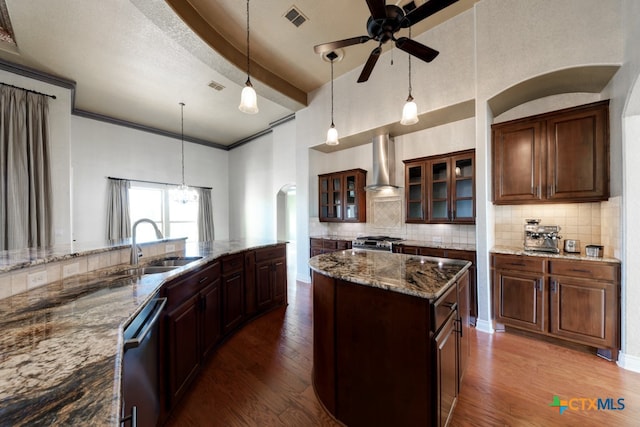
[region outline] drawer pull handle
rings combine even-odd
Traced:
[[[208,276],[207,276],[203,277],[203,278],[199,280],[200,285],[201,284],[208,280]]]
[[[585,273],[589,274],[592,273],[590,270],[580,269],[574,268],[569,270],[575,272]]]
[[[508,265],[517,266],[521,266],[523,267],[527,265],[523,262],[510,262],[508,263],[506,264]]]

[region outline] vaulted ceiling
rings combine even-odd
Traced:
[[[75,111],[111,118],[175,134],[180,132],[180,102],[185,102],[184,125],[187,137],[212,146],[227,147],[261,132],[306,106],[308,94],[330,80],[330,65],[319,55],[314,53],[313,45],[367,34],[366,23],[370,14],[365,0],[299,0],[293,4],[290,0],[250,1],[250,38],[251,80],[258,93],[259,114],[247,115],[238,110],[240,92],[247,78],[246,39],[246,0],[29,0],[3,0],[4,16],[10,19],[14,45],[0,33],[0,59],[75,82]],[[335,67],[335,76],[363,66],[375,42],[342,48],[343,58]],[[414,36],[472,7],[477,0],[461,0],[413,26],[411,31]],[[412,0],[387,1],[403,7]],[[286,17],[297,16],[296,25]],[[425,0],[413,0],[417,7]]]

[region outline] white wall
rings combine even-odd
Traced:
[[[142,180],[181,184],[181,145],[180,140],[81,117],[73,116],[71,120],[71,165],[73,172],[73,240],[80,242],[99,242],[105,240],[106,230],[107,176],[136,180]],[[221,240],[227,239],[229,234],[228,185],[228,152],[196,144],[185,142],[185,182],[189,185],[212,187],[214,222],[216,239]]]
[[[70,90],[5,71],[0,70],[0,82],[51,95],[55,95],[57,99],[49,99],[49,123],[51,176],[53,197],[53,213],[54,243],[61,244],[71,243],[71,197],[69,184],[70,180],[70,125],[71,95]]]
[[[230,237],[234,239],[247,238],[260,238],[277,239],[277,196],[280,189],[285,186],[296,184],[296,163],[292,154],[295,150],[295,121],[290,121],[277,126],[270,132],[248,143],[230,151],[229,160],[229,210],[232,214],[229,219],[230,229]]]

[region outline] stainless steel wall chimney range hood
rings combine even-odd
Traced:
[[[400,187],[395,185],[395,149],[393,140],[386,134],[373,137],[373,183],[364,189],[368,191],[379,191],[385,189],[395,189]]]

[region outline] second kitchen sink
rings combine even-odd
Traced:
[[[203,257],[174,257],[162,259],[154,261],[149,264],[150,266],[167,267],[174,267],[183,266],[198,260],[199,260]]]

